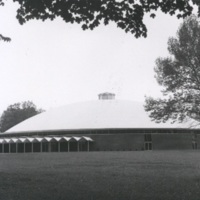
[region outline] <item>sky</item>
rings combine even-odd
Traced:
[[[169,55],[167,49],[167,42],[169,37],[175,37],[178,27],[182,21],[170,16],[159,13],[155,19],[145,17],[145,22],[148,29],[148,37],[136,39],[132,34],[125,32],[114,24],[110,24],[107,26],[102,25],[92,31],[83,31],[79,24],[68,24],[58,18],[52,22],[48,20],[44,22],[34,20],[30,21],[23,25],[19,24],[16,18],[16,14],[17,4],[8,1],[4,7],[0,7],[0,33],[13,39],[10,43],[0,42],[0,55],[1,59],[0,70],[0,115],[10,105],[15,103],[29,100],[36,104],[37,108],[42,108],[46,110],[75,102],[91,100],[96,100],[99,93],[106,92],[110,92],[115,93],[117,99],[123,99],[144,102],[146,96],[161,97],[161,88],[154,78],[155,74],[154,70],[155,60],[159,57],[165,57]]]

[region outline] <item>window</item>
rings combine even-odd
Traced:
[[[192,147],[193,149],[197,149],[197,134],[193,134],[192,141]]]
[[[145,134],[145,141],[150,141],[148,142],[152,141],[152,139],[151,134]]]
[[[197,142],[196,141],[192,141],[192,147],[194,150],[197,149]]]
[[[144,144],[145,150],[152,150],[152,135],[150,134],[145,134],[144,137]]]

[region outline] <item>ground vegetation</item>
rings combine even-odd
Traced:
[[[62,200],[86,200],[90,199],[101,200],[119,200],[126,199],[133,200],[138,199],[147,200],[151,199],[162,200],[167,200],[172,199],[181,200],[185,199],[198,200],[200,195],[200,169],[199,150],[195,151],[146,151],[124,152],[90,152],[52,153],[0,154],[0,160],[1,174],[0,179],[1,185],[0,189],[1,199],[14,200],[53,200],[57,199]]]

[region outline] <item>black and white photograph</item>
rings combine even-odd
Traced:
[[[163,200],[200,200],[200,0],[0,0],[0,111],[0,200]]]

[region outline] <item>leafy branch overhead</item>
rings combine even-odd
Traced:
[[[11,38],[4,36],[1,34],[0,35],[0,41],[3,40],[1,41],[10,42],[11,40]],[[3,0],[0,0],[0,6],[4,6],[4,4]]]
[[[192,14],[195,5],[198,7],[198,12],[200,15],[200,1],[198,0],[140,0],[51,0],[12,0],[19,3],[19,8],[17,11],[17,18],[21,24],[33,19],[38,19],[43,20],[50,19],[52,20],[58,17],[62,18],[65,22],[70,23],[76,23],[81,24],[83,30],[88,29],[92,30],[97,27],[100,23],[104,23],[106,26],[110,22],[114,22],[117,26],[125,31],[134,34],[136,38],[141,36],[146,37],[147,35],[147,29],[143,21],[144,20],[144,16],[147,12],[153,19],[156,15],[156,12],[158,9],[167,14],[175,15],[179,18],[184,18]],[[0,0],[0,4],[3,5],[4,0]]]
[[[6,42],[10,42],[11,40],[11,38],[3,36],[4,35],[0,34],[0,40],[2,40]]]
[[[164,58],[157,58],[156,63],[155,70],[157,82],[162,86],[163,86],[164,90],[162,91],[165,98],[161,99],[155,99],[151,97],[147,97],[146,100],[145,110],[149,113],[152,119],[158,122],[165,122],[170,119],[174,121],[182,121],[186,118],[192,118],[200,122],[200,20],[195,16],[193,15],[188,18],[184,20],[179,29],[176,37],[169,38],[168,43],[168,50],[171,56]]]

